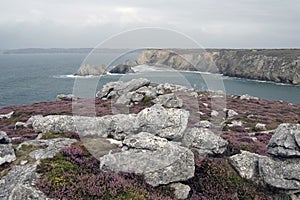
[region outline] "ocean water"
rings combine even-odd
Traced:
[[[266,82],[255,81],[243,79],[224,77],[220,75],[213,75],[213,80],[210,80],[212,75],[208,74],[204,74],[187,72],[167,72],[151,70],[141,71],[135,74],[123,75],[108,75],[100,77],[78,78],[72,76],[77,70],[87,55],[83,53],[79,54],[72,53],[68,54],[0,54],[0,107],[12,105],[21,105],[44,101],[54,101],[58,94],[68,94],[73,93],[74,85],[75,81],[86,87],[96,83],[99,89],[106,83],[111,81],[124,80],[140,77],[146,77],[157,83],[169,82],[170,83],[181,84],[201,90],[214,89],[219,89],[224,90],[229,94],[235,94],[239,95],[246,94],[269,100],[281,100],[292,103],[300,103],[300,87],[296,86],[277,84]],[[97,60],[103,60],[103,63],[108,63],[118,55],[109,53],[100,53]],[[95,95],[88,92],[86,94],[82,93],[83,96]],[[126,58],[119,60],[121,62]]]

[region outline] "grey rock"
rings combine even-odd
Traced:
[[[185,110],[172,108],[168,109],[164,108],[161,104],[155,104],[154,106],[145,109],[138,113],[137,117],[138,125],[141,131],[150,132],[148,133],[156,134],[162,137],[170,139],[179,139],[182,137],[185,130],[187,126],[189,116],[189,112]]]
[[[153,99],[157,97],[158,93],[157,95],[157,91],[156,88],[150,87],[151,86],[145,87],[147,86],[139,88],[136,92],[139,94],[141,94],[146,97]]]
[[[8,137],[6,132],[2,131],[0,131],[0,144],[6,144],[11,143],[11,139]]]
[[[192,189],[187,185],[185,185],[181,183],[174,183],[170,184],[170,187],[174,189],[175,190],[174,193],[176,198],[179,199],[187,199],[190,191]]]
[[[107,73],[106,68],[107,67],[103,64],[99,65],[95,65],[85,64],[86,65],[82,65],[77,71],[75,75],[82,76],[86,76],[91,75],[95,76],[104,75]]]
[[[56,101],[73,101],[78,99],[78,97],[74,96],[76,95],[70,94],[65,95],[67,94],[59,94],[58,96],[57,94]]]
[[[21,166],[17,165],[12,167],[12,169],[6,175],[1,178],[0,185],[0,199],[5,200],[18,200],[22,199],[35,200],[50,200],[50,198],[47,198],[41,191],[37,190],[34,186],[38,177],[38,175],[36,172],[36,164],[28,164],[30,165],[25,165]]]
[[[96,97],[101,98],[115,98],[127,93],[135,91],[144,86],[148,86],[150,83],[150,81],[146,79],[142,78],[138,78],[140,79],[133,79],[125,83],[121,81],[119,82],[111,82],[107,84],[103,87],[101,91],[99,91],[96,95]]]
[[[132,101],[135,102],[140,102],[144,99],[144,95],[142,94],[136,93],[138,92],[133,92],[131,98]]]
[[[261,156],[260,155],[245,151],[242,151],[241,154],[237,154],[230,157],[229,160],[231,164],[236,170],[242,178],[250,179],[254,179],[254,178],[259,176],[258,165],[258,161]]]
[[[70,146],[73,142],[74,143],[78,141],[76,139],[62,138],[54,138],[56,139],[42,140],[32,140],[26,141],[20,144],[17,149],[19,149],[24,145],[29,145],[46,147],[36,150],[35,150],[29,153],[29,156],[37,160],[45,159],[48,158],[52,158],[64,147]]]
[[[258,131],[266,131],[267,129],[266,128],[266,124],[261,123],[257,123],[255,126],[255,130]]]
[[[45,133],[47,132],[58,133],[62,133],[75,130],[74,121],[74,120],[72,116],[62,115],[51,115],[47,116],[35,119],[32,125],[34,130],[34,131],[39,132]]]
[[[200,121],[197,125],[200,127],[205,128],[212,128],[213,126],[213,125],[210,121],[204,120]]]
[[[103,98],[108,96],[110,92],[112,92],[114,89],[114,87],[120,84],[123,84],[123,82],[119,81],[121,82],[110,82],[104,85],[101,91],[98,91],[96,95],[97,98]]]
[[[0,144],[0,165],[4,164],[5,163],[9,163],[15,160],[16,160],[16,158],[13,147],[12,148],[12,144]]]
[[[183,106],[183,102],[182,99],[178,98],[174,93],[169,93],[171,94],[166,94],[158,96],[158,97],[151,102],[156,103],[157,103],[169,108],[181,108]]]
[[[231,118],[238,115],[239,114],[235,111],[231,109],[225,109],[226,115],[228,118]]]
[[[132,97],[132,93],[126,93],[124,94],[123,94],[119,97],[117,99],[115,103],[117,105],[122,105],[126,106],[130,104]]]
[[[241,95],[240,98],[242,100],[249,100],[247,101],[252,100],[258,100],[259,98],[258,97],[254,97],[247,94],[243,94],[245,95]]]
[[[23,127],[27,127],[27,124],[23,122],[16,122],[15,125],[14,129],[16,130],[17,129]]]
[[[26,122],[26,125],[27,127],[33,124],[34,121],[43,117],[42,115],[33,115],[35,116],[31,116]]]
[[[14,111],[11,112],[7,114],[1,114],[0,116],[0,120],[3,119],[10,119],[14,113]]]
[[[300,157],[300,124],[291,124],[286,123],[279,125],[269,142],[267,147],[268,149],[268,153],[269,153],[275,156],[284,157]]]
[[[265,183],[277,188],[287,190],[298,190],[299,193],[300,187],[300,159],[298,158],[286,159],[282,160],[274,158],[264,157],[260,157],[259,160],[259,172]]]
[[[17,184],[14,188],[9,196],[9,200],[46,200],[51,200],[50,198],[46,197],[44,193],[38,190],[32,186],[28,184]]]
[[[144,174],[146,182],[153,186],[156,186],[173,182],[182,181],[186,180],[194,176],[194,155],[190,150],[177,144],[155,136],[152,134],[143,132],[136,135],[132,135],[125,138],[124,145],[129,145],[129,149],[122,152],[106,155],[100,158],[101,167],[100,168],[104,170],[110,170],[118,172],[132,172],[138,174]]]
[[[130,73],[134,73],[134,70],[131,68],[132,66],[125,64],[120,64],[116,66],[108,72],[112,73],[125,74]]]
[[[196,150],[200,156],[203,156],[208,154],[211,155],[221,154],[225,152],[226,148],[227,148],[228,142],[208,129],[200,128],[189,128],[191,129],[187,129],[182,140],[182,144],[187,147],[191,149]]]

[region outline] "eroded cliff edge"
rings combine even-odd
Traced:
[[[298,85],[300,84],[300,49],[256,49],[252,50],[234,49],[209,49],[205,50],[195,49],[150,49],[142,51],[136,60],[137,65],[145,64],[152,65],[169,66],[169,67],[177,70],[198,71],[207,72],[220,73],[226,76],[237,77],[259,80]]]

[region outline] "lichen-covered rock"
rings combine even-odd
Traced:
[[[47,116],[35,119],[35,120],[32,125],[34,130],[34,131],[39,132],[45,133],[47,132],[58,133],[62,133],[75,130],[74,121],[73,117],[72,116],[62,115],[50,115],[48,116]]]
[[[42,192],[38,191],[35,189],[33,187],[38,176],[36,172],[36,164],[28,164],[30,165],[18,166],[20,165],[13,166],[11,170],[0,180],[0,199],[7,200],[32,199],[46,199],[44,194]]]
[[[144,86],[148,86],[150,83],[150,81],[144,78],[140,78],[136,79],[133,79],[127,82],[121,82],[123,81],[117,82],[111,82],[107,84],[103,87],[101,91],[99,91],[96,95],[96,97],[101,98],[109,97],[112,98],[116,98],[124,94],[135,91]],[[113,95],[109,94],[112,93],[113,93]]]
[[[297,189],[299,193],[300,187],[300,159],[298,158],[291,158],[282,160],[274,158],[264,157],[260,157],[259,160],[259,171],[260,175],[264,181],[266,183],[273,187],[286,190],[293,190],[296,192]]]
[[[279,125],[274,134],[270,140],[268,146],[268,153],[269,153],[275,156],[284,157],[300,157],[300,124],[291,124],[286,123]]]
[[[12,144],[0,144],[0,165],[1,165],[5,163],[9,163],[15,160],[16,160],[16,158],[14,150],[12,146]]]
[[[260,155],[245,151],[242,151],[241,154],[237,154],[230,157],[229,160],[232,165],[236,170],[242,178],[251,179],[252,179],[258,176],[259,172],[258,171],[258,161],[261,156]]]
[[[169,108],[181,108],[183,105],[183,101],[173,93],[169,93],[171,94],[166,94],[158,96],[158,97],[151,102],[156,103],[157,103]]]
[[[6,132],[2,131],[0,131],[0,144],[6,144],[11,143],[11,139],[7,136]]]
[[[74,143],[78,141],[76,139],[62,138],[54,138],[56,139],[42,140],[32,140],[26,141],[22,143],[18,146],[18,150],[19,149],[24,145],[29,145],[46,147],[36,150],[35,150],[29,153],[29,156],[35,159],[35,160],[39,160],[49,158],[53,158],[55,155],[57,153],[64,147],[70,146],[73,142]]]
[[[187,199],[190,191],[192,189],[189,186],[181,183],[173,183],[169,185],[171,186],[170,187],[174,189],[175,190],[174,193],[176,198],[179,199]]]
[[[203,156],[208,154],[211,155],[221,154],[225,152],[226,148],[227,148],[228,142],[219,136],[215,134],[211,131],[207,129],[201,128],[189,128],[191,129],[187,129],[182,140],[182,144],[187,147],[191,149],[196,150],[200,156]]]
[[[189,112],[185,110],[172,108],[168,109],[164,108],[161,104],[156,104],[150,108],[146,108],[137,114],[137,121],[141,131],[143,131],[158,135],[161,137],[171,139],[179,139],[183,136],[183,132],[184,132],[187,126],[189,116]]]
[[[142,132],[138,134],[126,137],[124,141],[124,145],[127,145],[129,149],[122,152],[106,155],[100,158],[101,169],[106,170],[110,170],[118,172],[132,172],[138,174],[144,174],[146,182],[153,186],[156,186],[173,182],[182,181],[186,180],[194,176],[194,155],[190,150],[177,144],[155,136],[150,133]]]

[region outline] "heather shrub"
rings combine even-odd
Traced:
[[[54,158],[42,160],[40,165],[38,166],[37,171],[42,174],[40,178],[37,182],[37,187],[50,197],[54,198],[63,199],[125,199],[174,199],[173,190],[167,187],[161,187],[155,188],[145,183],[143,176],[129,173],[122,173],[104,172],[100,171],[99,166],[100,165],[99,161],[91,156],[81,143],[77,143],[71,146],[63,148]]]

